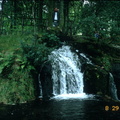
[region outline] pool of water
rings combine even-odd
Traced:
[[[73,98],[75,99],[52,99],[48,101],[41,101],[43,100],[34,101],[30,103],[18,105],[0,105],[0,120],[120,120],[120,109],[117,108],[120,107],[120,104],[113,102],[106,102],[101,100],[93,99],[77,99]],[[113,110],[113,106],[118,107],[114,109]],[[109,106],[107,107],[105,109],[105,106]]]

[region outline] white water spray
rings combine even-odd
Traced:
[[[77,54],[76,54],[72,52],[71,51],[69,46],[61,46],[63,47],[57,50],[53,51],[49,57],[49,60],[51,60],[52,66],[52,71],[53,87],[53,93],[56,97],[58,95],[63,97],[64,96],[69,97],[67,96],[76,97],[82,97],[82,98],[86,96],[84,92],[83,91],[84,86],[83,81],[83,73],[80,71],[81,67],[81,63],[79,61]]]

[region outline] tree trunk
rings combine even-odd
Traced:
[[[48,16],[48,27],[52,27],[53,23],[53,18],[54,6],[54,0],[50,0],[52,1],[49,1],[48,8],[48,13],[49,11]]]
[[[68,31],[67,32],[68,27],[68,23],[69,15],[69,1],[64,1],[64,23],[63,30],[66,35]],[[65,28],[66,28],[66,29],[65,30]]]
[[[60,15],[60,25],[59,23],[60,28],[64,29],[64,1],[62,0],[60,2],[60,11],[59,9]]]
[[[43,29],[43,22],[42,17],[43,19],[42,14],[43,4],[43,0],[39,0],[38,3],[38,12],[37,10],[38,14],[38,21],[37,19],[38,23],[38,31],[42,31]]]
[[[33,22],[34,32],[34,33],[38,32],[36,30],[36,25],[35,12],[35,0],[33,0],[32,11]]]
[[[0,36],[2,33],[2,11],[0,11]]]
[[[17,2],[18,1],[14,0],[14,29],[16,29],[16,25],[17,13]]]
[[[0,36],[2,33],[2,1],[0,4],[0,9],[1,7],[0,12]]]

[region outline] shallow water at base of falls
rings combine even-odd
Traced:
[[[84,93],[80,93],[82,94],[63,94],[57,95],[51,98],[52,99],[62,100],[65,99],[83,99],[94,98],[96,96],[91,94],[88,95]]]

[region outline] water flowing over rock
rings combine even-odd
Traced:
[[[52,71],[53,87],[53,94],[56,95],[73,94],[84,94],[83,89],[84,88],[83,81],[83,73],[80,71],[81,67],[81,63],[79,61],[77,54],[76,54],[71,51],[69,46],[61,46],[63,47],[59,49],[52,52],[50,56],[49,54],[49,60],[51,61],[52,67]]]
[[[80,56],[81,56],[85,59],[87,64],[92,64],[93,65],[92,61],[88,58],[87,58],[85,54],[81,53],[80,52]]]
[[[40,92],[39,98],[42,98],[42,86],[40,78],[40,73],[38,76],[39,88],[40,89],[39,94]]]
[[[110,74],[109,83],[109,90],[112,98],[116,100],[118,100],[117,91],[117,90],[114,80],[113,76],[110,72],[109,76]]]

